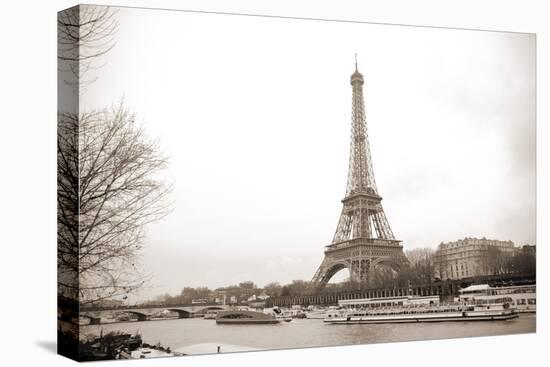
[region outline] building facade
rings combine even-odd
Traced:
[[[459,279],[478,276],[501,274],[506,272],[506,267],[509,261],[515,254],[518,249],[512,241],[502,241],[483,238],[465,238],[461,240],[445,243],[441,243],[434,255],[434,275],[436,279],[446,280],[449,279]]]

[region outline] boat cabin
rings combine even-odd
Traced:
[[[536,285],[511,286],[501,287],[492,287],[487,284],[480,284],[478,285],[473,285],[463,289],[459,290],[459,300],[464,303],[482,304],[507,303],[516,307],[519,311],[530,312],[536,312]]]
[[[339,305],[344,308],[365,309],[375,308],[396,307],[434,306],[439,304],[439,296],[401,296],[397,297],[391,297],[369,298],[358,299],[340,300],[338,301]]]

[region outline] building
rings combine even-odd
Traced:
[[[446,243],[441,243],[434,255],[434,275],[436,279],[446,280],[449,279],[459,279],[478,276],[492,275],[505,273],[508,261],[515,255],[518,250],[512,241],[506,241],[492,240],[484,238],[479,239],[475,238],[463,238],[465,239]]]

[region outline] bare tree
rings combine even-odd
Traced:
[[[144,242],[146,225],[163,217],[169,210],[167,195],[172,188],[160,179],[160,173],[167,167],[167,159],[159,153],[158,144],[147,137],[141,127],[135,123],[135,117],[122,103],[112,108],[79,115],[60,114],[58,134],[58,246],[59,286],[69,296],[78,295],[81,304],[88,304],[100,300],[130,293],[143,285],[147,277],[140,272],[137,263]],[[70,273],[78,272],[78,283],[64,283],[63,273]]]
[[[372,275],[374,276],[369,280],[368,287],[377,288],[388,288],[392,287],[396,284],[397,278],[399,274],[392,269],[386,266],[382,266],[376,268]]]
[[[488,245],[481,251],[481,262],[482,268],[484,273],[488,275],[495,275],[504,274],[510,272],[510,262],[512,258],[512,255],[504,252],[495,246]]]
[[[107,6],[85,5],[79,5],[59,13],[58,18],[58,49],[59,71],[72,73],[73,77],[66,78],[66,82],[73,80],[73,88],[85,91],[85,86],[95,81],[98,78],[89,76],[90,72],[102,66],[100,58],[114,48],[116,43],[115,38],[119,25],[116,15],[117,10]]]
[[[525,245],[512,256],[509,261],[509,266],[510,272],[513,272],[525,274],[536,274],[536,250],[535,246]]]
[[[410,279],[406,279],[417,284],[429,284],[435,277],[435,272],[434,257],[435,251],[429,247],[419,248],[410,250],[405,253],[410,263]]]
[[[289,290],[289,295],[293,296],[306,295],[310,295],[314,293],[315,291],[315,286],[311,281],[297,280],[293,280],[289,285],[288,283],[285,287]]]
[[[428,246],[424,248],[417,248],[410,250],[406,251],[406,255],[411,265],[415,266],[416,265],[424,265],[431,262],[434,255],[434,250]]]
[[[280,296],[282,290],[282,286],[277,282],[271,282],[267,284],[264,287],[265,292],[271,297],[275,297]]]

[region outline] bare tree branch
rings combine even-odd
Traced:
[[[98,78],[90,76],[90,71],[102,68],[101,57],[113,49],[116,44],[115,37],[119,27],[119,23],[116,17],[117,10],[107,6],[85,5],[79,5],[59,13],[58,20],[58,48],[59,72],[71,72],[75,77],[65,79],[76,81],[71,86],[80,93],[85,92],[88,85],[94,82]]]
[[[59,196],[58,237],[59,246],[58,259],[60,273],[78,270],[79,283],[69,282],[59,278],[59,283],[69,294],[77,292],[82,305],[103,299],[130,293],[142,286],[148,277],[140,272],[137,262],[145,239],[145,226],[164,217],[171,210],[167,197],[172,188],[159,178],[167,166],[167,159],[159,153],[159,145],[147,137],[141,126],[135,123],[135,116],[120,103],[112,108],[79,115],[61,114],[59,118],[58,155],[59,168],[58,183]]]

